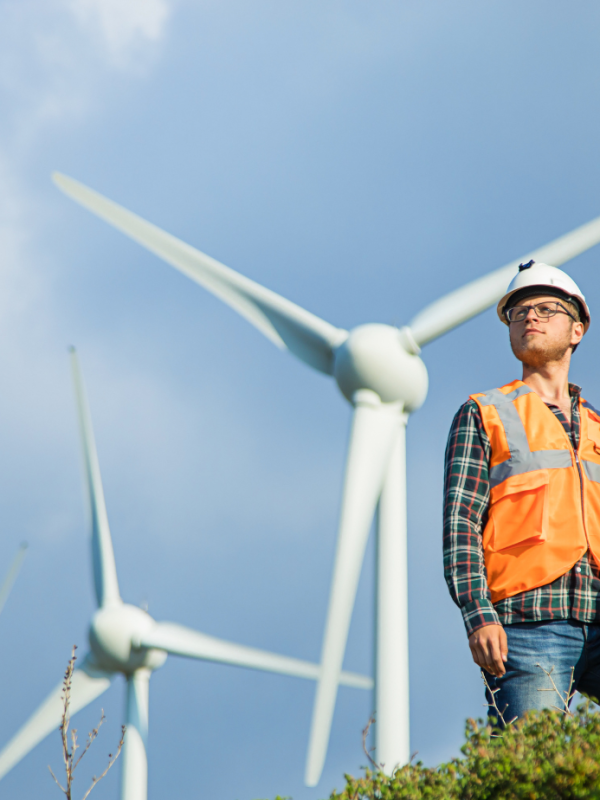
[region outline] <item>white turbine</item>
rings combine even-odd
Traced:
[[[162,666],[169,654],[239,666],[316,680],[320,677],[320,665],[222,640],[173,623],[156,622],[140,608],[124,603],[120,596],[116,568],[92,426],[76,354],[72,348],[71,357],[91,514],[93,575],[98,609],[93,616],[89,629],[90,650],[73,674],[70,713],[77,713],[108,689],[115,675],[122,673],[127,680],[126,729],[122,768],[122,800],[147,800],[147,754],[149,678],[152,672]],[[62,713],[62,682],[52,692],[0,753],[0,779],[48,734],[58,729]],[[371,678],[353,673],[342,673],[341,684],[370,690],[374,686]]]
[[[0,588],[0,612],[3,610],[4,606],[20,570],[25,557],[28,545],[24,542],[20,546],[12,562],[8,572]]]
[[[349,626],[369,530],[377,507],[376,652],[376,759],[390,771],[409,760],[409,706],[407,588],[405,427],[410,414],[422,405],[428,390],[427,370],[419,355],[421,347],[497,303],[521,261],[534,260],[560,265],[600,242],[600,217],[566,235],[466,285],[426,307],[401,329],[379,324],[360,325],[349,332],[336,327],[229,268],[67,176],[56,173],[52,176],[57,186],[69,196],[213,293],[241,314],[277,346],[288,350],[313,368],[333,376],[343,394],[354,408],[346,466],[334,571],[322,651],[322,671],[317,688],[308,751],[306,781],[311,787],[317,784],[324,764]]]

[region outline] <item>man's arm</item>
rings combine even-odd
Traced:
[[[502,675],[507,654],[506,636],[492,603],[487,581],[483,554],[482,533],[487,517],[490,496],[489,465],[491,446],[483,425],[477,404],[470,400],[460,408],[453,421],[447,444],[445,458],[444,545],[444,572],[451,596],[461,610],[469,639],[469,644],[475,663],[495,675]]]

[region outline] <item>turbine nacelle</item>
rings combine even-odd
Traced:
[[[94,615],[88,631],[90,646],[99,667],[106,670],[119,672],[129,675],[138,669],[143,667],[154,671],[163,665],[167,657],[166,652],[141,646],[141,640],[157,625],[151,616],[140,608],[127,604],[117,604],[99,609]]]
[[[373,392],[385,403],[400,404],[405,412],[411,413],[419,408],[426,398],[428,387],[428,377],[426,368],[419,356],[409,350],[409,344],[403,331],[392,326],[381,324],[365,324],[352,329],[347,338],[335,351],[333,373],[341,391],[348,400],[353,402],[356,392],[366,390]]]

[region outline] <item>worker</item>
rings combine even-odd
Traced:
[[[590,313],[584,295],[565,271],[534,261],[521,265],[496,310],[508,330],[512,352],[522,365],[522,379],[488,391],[473,393],[453,419],[445,457],[444,570],[451,596],[462,612],[473,660],[484,672],[489,713],[501,727],[532,709],[567,707],[575,690],[600,698],[600,413],[581,396],[581,388],[567,380],[572,355],[590,326]]]

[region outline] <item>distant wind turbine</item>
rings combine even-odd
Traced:
[[[8,572],[0,588],[0,612],[2,611],[12,588],[20,570],[28,547],[27,543],[23,542],[20,546],[12,562]]]
[[[520,262],[532,259],[559,266],[600,242],[600,217],[540,248],[452,292],[429,305],[401,329],[381,324],[365,324],[348,331],[334,326],[213,259],[73,179],[55,172],[52,179],[63,192],[213,293],[248,320],[280,349],[286,349],[317,371],[333,376],[341,391],[354,408],[346,466],[333,578],[322,651],[322,670],[317,688],[310,736],[305,780],[310,787],[317,784],[324,765],[350,622],[371,522],[377,512],[376,645],[375,705],[376,709],[376,759],[390,774],[396,765],[407,763],[410,755],[408,654],[405,430],[409,415],[423,405],[428,389],[428,373],[419,355],[422,347],[499,302]]]
[[[124,603],[120,595],[113,549],[92,425],[76,353],[72,348],[71,359],[84,457],[86,480],[91,515],[93,576],[98,607],[89,626],[90,649],[73,675],[70,710],[74,715],[106,691],[117,674],[122,673],[127,681],[126,730],[122,764],[122,800],[147,800],[147,753],[149,678],[152,672],[164,664],[168,654],[250,668],[315,680],[321,675],[319,665],[222,640],[173,623],[155,622],[149,614],[138,607]],[[43,739],[58,728],[62,713],[62,682],[53,691],[0,753],[0,779]],[[342,673],[341,684],[366,689],[374,687],[371,678],[353,673]]]

